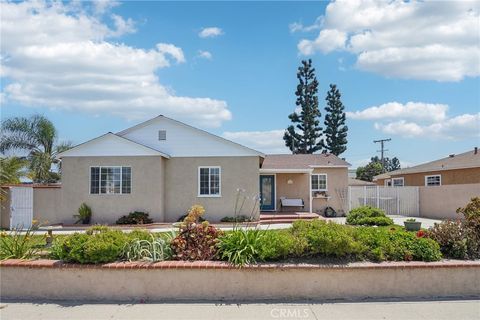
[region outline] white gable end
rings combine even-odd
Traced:
[[[161,156],[168,157],[168,155],[137,143],[111,133],[109,133],[86,142],[66,151],[61,153],[57,156],[58,158],[67,157],[80,157],[103,156]]]
[[[165,117],[160,116],[144,123],[123,131],[117,134],[128,139],[149,147],[166,153],[173,157],[198,157],[221,156],[263,156],[263,154],[257,151],[238,144],[207,132]],[[159,139],[159,136],[165,137],[165,139]]]

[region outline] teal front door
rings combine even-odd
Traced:
[[[261,195],[260,204],[260,211],[271,211],[275,210],[275,175],[260,175],[260,197]]]

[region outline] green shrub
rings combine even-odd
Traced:
[[[124,225],[127,224],[148,224],[153,223],[153,219],[149,218],[149,214],[144,212],[135,211],[130,213],[129,212],[128,216],[123,216],[116,221],[116,224]]]
[[[124,248],[123,255],[124,258],[130,261],[145,260],[154,262],[167,260],[171,258],[173,254],[170,244],[171,239],[156,238],[151,234],[149,233],[150,239],[141,239],[135,238],[126,244]],[[143,237],[143,234],[137,234],[139,235]]]
[[[269,231],[265,233],[264,237],[261,238],[259,247],[258,252],[259,252],[258,256],[259,260],[264,261],[272,261],[284,259],[291,257],[298,256],[302,256],[307,246],[306,242],[299,241],[299,238],[294,237],[292,233],[287,230],[280,230],[278,231]]]
[[[220,237],[219,242],[219,254],[221,259],[229,262],[235,265],[242,266],[248,264],[252,264],[257,262],[263,253],[264,244],[262,240],[265,236],[266,231],[258,229],[250,229],[238,228]]]
[[[360,253],[363,249],[362,244],[356,241],[353,237],[352,232],[352,228],[331,222],[327,223],[321,220],[314,220],[310,222],[302,221],[293,222],[292,231],[293,235],[298,238],[303,239],[307,244],[306,255],[316,255],[336,257],[351,257]]]
[[[466,230],[466,235],[468,255],[470,259],[476,259],[480,258],[480,197],[473,197],[466,207],[457,209],[457,213],[462,214],[465,220],[463,225]]]
[[[119,230],[103,230],[100,232],[95,232],[91,234],[86,234],[76,233],[59,239],[55,239],[51,251],[52,258],[59,259],[68,262],[73,262],[85,264],[90,263],[103,263],[112,262],[118,260],[122,257],[123,250],[127,242],[127,238],[123,232]]]
[[[376,261],[408,261],[412,260],[423,261],[437,261],[441,259],[441,254],[439,245],[434,240],[418,237],[414,233],[403,231],[398,231],[393,228],[390,230],[382,228],[361,227],[363,228],[355,228],[354,235],[355,239],[361,243],[365,248],[359,257],[360,258]]]
[[[198,205],[195,205],[190,208],[189,213],[179,227],[178,234],[171,242],[171,246],[173,251],[173,258],[179,260],[212,260],[217,257],[219,237],[222,235],[222,231],[212,226],[206,221],[198,223],[199,218],[205,211],[203,207]]]
[[[126,233],[127,238],[131,240],[150,240],[152,235],[152,233],[147,230],[143,229],[135,229],[128,233]]]
[[[12,229],[12,232],[8,233],[4,231],[0,233],[0,260],[11,259],[29,259],[35,256],[39,251],[42,244],[40,243],[45,241],[44,235],[39,237],[34,235],[34,231],[39,229],[39,225],[33,220],[32,226],[24,231],[22,226]]]
[[[238,215],[240,216],[232,217],[224,217],[219,221],[224,222],[238,222],[236,223],[243,222],[249,222],[253,221],[253,218],[245,215]]]
[[[347,216],[346,220],[347,224],[352,225],[368,225],[385,226],[393,224],[393,220],[387,217],[386,216],[384,211],[380,209],[367,206],[363,206],[351,210]]]
[[[76,224],[81,222],[83,224],[89,224],[91,219],[92,214],[92,210],[91,209],[86,203],[82,203],[79,208],[78,210],[78,214],[73,216],[76,217],[77,217],[77,221],[74,223]]]

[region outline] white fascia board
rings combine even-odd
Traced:
[[[309,167],[314,168],[347,168],[350,166],[346,165],[309,165]]]
[[[259,172],[262,173],[312,173],[313,171],[313,169],[259,169]]]
[[[80,144],[57,155],[58,159],[65,157],[82,157],[105,156],[161,156],[166,158],[170,158],[169,155],[149,147],[116,135],[111,132],[103,135]]]

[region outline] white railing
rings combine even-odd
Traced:
[[[366,205],[382,209],[390,215],[419,216],[419,187],[394,187],[372,186],[350,186],[348,197],[349,210],[357,207]]]

